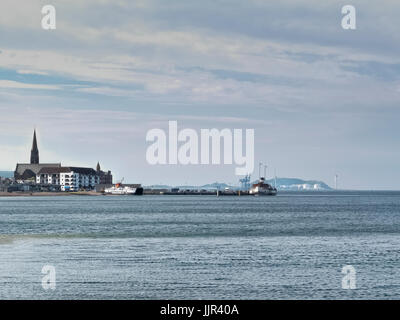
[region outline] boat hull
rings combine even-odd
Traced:
[[[277,191],[271,190],[267,190],[269,191],[261,191],[253,192],[253,194],[250,190],[250,195],[259,196],[275,196],[277,195]]]
[[[135,195],[139,194],[139,195],[143,193],[143,188],[139,188],[123,187],[112,187],[104,190],[104,194],[109,195]]]

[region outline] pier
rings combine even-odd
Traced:
[[[179,190],[157,189],[144,189],[144,195],[199,195],[222,196],[246,196],[250,195],[248,191],[234,190]]]

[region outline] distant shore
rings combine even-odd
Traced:
[[[400,190],[340,190],[318,191],[286,191],[278,191],[278,195],[308,196],[313,195],[320,196],[342,194],[348,195],[357,194],[368,194],[372,193],[378,195],[388,193],[395,195],[400,195]],[[78,192],[0,192],[0,198],[9,197],[46,197],[69,196],[102,196],[113,197],[119,195],[114,195],[91,191],[80,191]],[[202,196],[217,196],[217,192],[195,192],[197,193],[189,192],[162,192],[154,190],[145,190],[143,195],[147,195],[174,196],[187,196],[191,195]],[[239,193],[230,193],[232,192],[225,193],[222,191],[218,194],[221,196],[239,196]],[[248,192],[241,192],[240,196],[249,196]]]
[[[0,192],[0,197],[9,197],[30,196],[70,196],[74,195],[93,196],[98,196],[103,195],[102,193],[90,192],[91,191],[84,192],[86,191],[82,191],[80,192]]]

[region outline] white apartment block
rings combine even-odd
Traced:
[[[93,190],[96,185],[100,183],[100,178],[96,171],[92,168],[70,167],[47,167],[40,170],[36,176],[36,183],[44,185],[55,185],[60,186],[61,191],[78,191],[83,189],[86,190]]]

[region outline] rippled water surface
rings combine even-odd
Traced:
[[[5,299],[367,299],[400,299],[400,192],[344,192],[314,194],[298,193],[282,193],[275,197],[226,197],[198,196],[87,197],[79,196],[45,197],[0,197],[0,298]],[[56,271],[56,290],[46,290],[41,287],[43,265],[53,265]],[[343,265],[352,265],[356,270],[356,290],[341,289]]]

